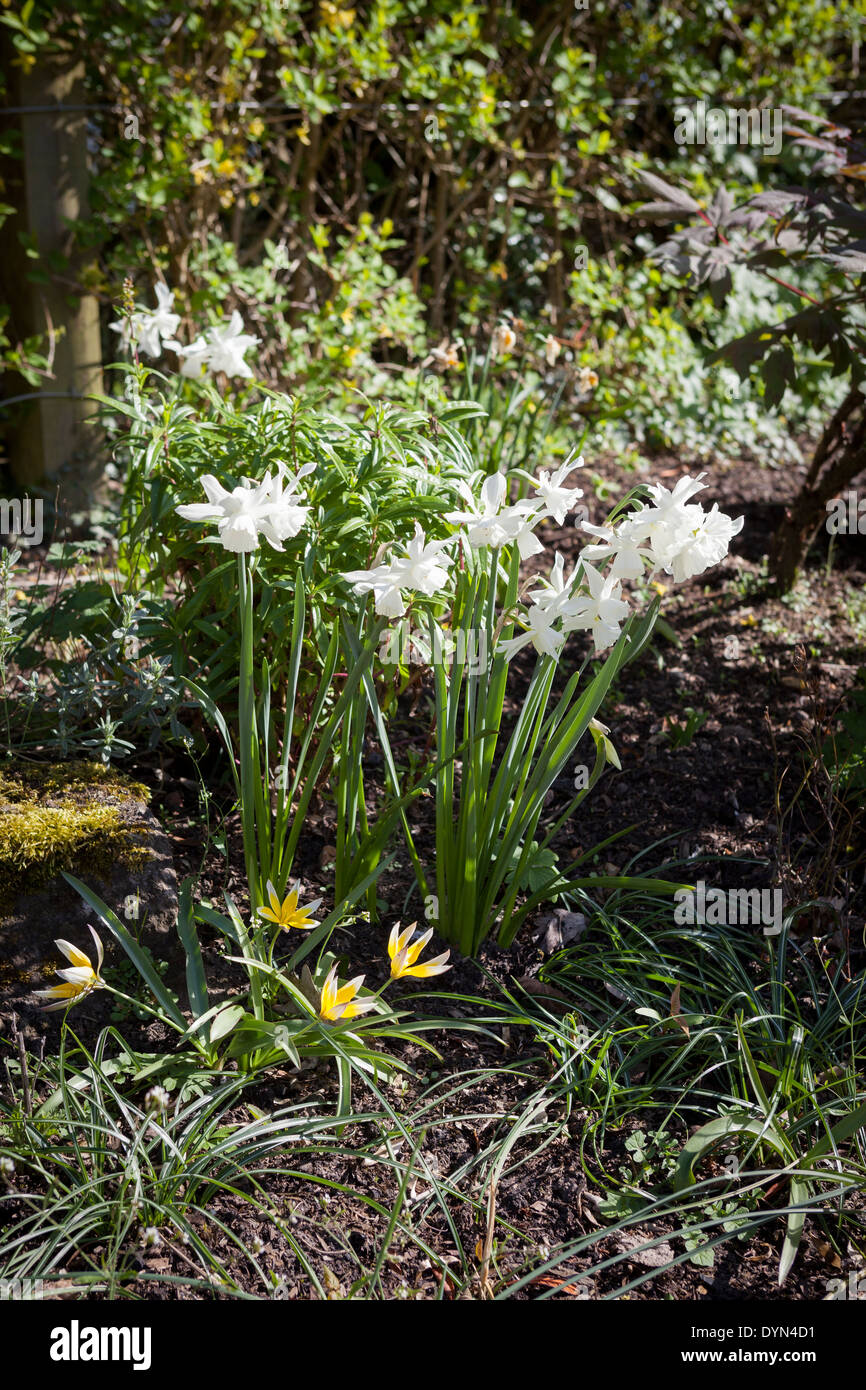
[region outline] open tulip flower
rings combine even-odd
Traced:
[[[101,941],[94,929],[89,927],[96,946],[97,962],[95,971],[89,957],[70,943],[62,939],[56,939],[55,944],[71,963],[71,968],[63,969],[56,972],[64,983],[36,992],[37,996],[55,1001],[43,1006],[45,1011],[54,1011],[66,1008],[86,997],[94,989],[104,988],[104,983],[100,976],[104,955]]]
[[[377,1000],[374,996],[360,999],[356,997],[365,977],[361,975],[356,977],[343,986],[339,985],[336,965],[334,965],[325,980],[321,992],[319,1013],[322,1020],[334,1022],[359,1016],[376,1008]]]
[[[258,912],[259,916],[279,926],[282,930],[289,931],[293,928],[309,930],[318,924],[311,914],[320,906],[322,899],[318,898],[301,908],[298,908],[300,884],[298,880],[282,902],[269,879],[266,886],[270,906],[260,906]]]
[[[418,957],[433,935],[432,927],[421,935],[412,943],[411,939],[417,925],[413,923],[401,931],[399,923],[393,927],[388,941],[388,952],[391,962],[391,979],[397,979],[407,975],[425,978],[441,974],[451,968],[447,963],[450,954],[449,950],[425,963],[417,964]]]

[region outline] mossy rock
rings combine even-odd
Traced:
[[[106,964],[123,954],[98,919],[61,875],[64,870],[85,882],[115,911],[130,931],[158,954],[164,954],[166,941],[175,939],[177,884],[170,843],[148,806],[148,788],[112,768],[90,763],[32,764],[11,761],[0,765],[0,1014],[14,1009],[34,1019],[32,990],[50,982],[54,967],[62,963],[53,941],[59,937],[73,941],[90,954],[89,922],[98,930],[106,950]],[[80,1008],[102,1013],[107,996],[95,993]]]

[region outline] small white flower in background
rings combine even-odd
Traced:
[[[434,363],[444,370],[458,366],[460,361],[458,346],[445,337],[437,347],[432,349],[422,365],[426,366]]]
[[[141,1235],[141,1244],[146,1248],[153,1248],[158,1247],[161,1243],[161,1237],[159,1231],[156,1227],[148,1227],[142,1228]]]
[[[149,1089],[146,1094],[144,1100],[145,1110],[152,1112],[165,1113],[169,1107],[170,1101],[170,1093],[163,1087],[158,1085]]]
[[[200,377],[205,367],[214,373],[221,372],[230,377],[253,378],[253,372],[244,360],[244,354],[251,347],[258,345],[260,341],[258,337],[243,333],[243,322],[240,312],[234,311],[229,320],[208,329],[187,348],[180,348],[178,354],[183,359],[181,375],[191,378]]]
[[[584,367],[579,370],[577,378],[577,391],[581,394],[589,394],[596,389],[599,383],[599,378],[596,372],[592,369],[588,367]]]
[[[629,613],[629,606],[621,597],[620,580],[611,575],[604,577],[588,563],[583,561],[581,590],[573,596],[564,609],[564,627],[567,633],[577,630],[591,630],[596,654],[615,643],[620,635],[620,626]],[[588,593],[583,592],[584,582],[588,589]]]
[[[298,505],[298,495],[294,491],[284,494],[281,487],[286,468],[280,464],[276,475],[267,474],[259,485],[248,479],[231,491],[226,490],[213,475],[203,475],[200,480],[208,499],[207,503],[181,505],[175,509],[182,518],[195,522],[216,521],[220,540],[224,548],[234,553],[248,553],[258,548],[260,535],[264,536],[275,550],[282,551],[282,541],[296,535],[305,522],[309,508]]]
[[[506,323],[501,323],[496,326],[491,337],[491,350],[494,357],[505,356],[512,352],[517,342],[517,336],[513,329]]]
[[[553,335],[549,335],[545,341],[544,352],[547,366],[554,367],[562,349],[559,340]]]
[[[457,484],[458,490],[469,506],[469,510],[446,513],[444,518],[453,524],[466,526],[468,543],[474,548],[488,547],[497,549],[513,540],[519,528],[525,524],[525,517],[510,507],[505,513],[502,508],[506,493],[506,480],[503,474],[497,472],[487,477],[482,485],[480,501],[475,496],[468,483],[462,480]]]
[[[582,488],[568,488],[564,486],[565,479],[576,469],[583,466],[584,461],[582,455],[574,462],[567,461],[551,475],[547,470],[541,470],[537,480],[533,480],[535,485],[535,494],[541,505],[540,516],[550,515],[561,527],[568,512],[573,510],[576,503],[584,494]]]
[[[127,349],[135,339],[140,352],[149,357],[158,357],[164,347],[179,349],[179,344],[173,339],[182,317],[172,311],[174,295],[165,284],[158,282],[155,287],[158,307],[153,311],[136,306],[131,318],[125,318],[110,324],[110,328],[120,334],[122,348]]]
[[[252,1238],[250,1247],[253,1254],[256,1255],[260,1254],[265,1248],[265,1244],[261,1237],[256,1235]]]
[[[0,1158],[0,1175],[7,1180],[14,1176],[15,1170],[15,1162],[10,1158],[5,1156]]]
[[[402,590],[411,590],[432,597],[444,587],[448,580],[448,569],[453,563],[453,557],[442,553],[451,540],[426,542],[423,528],[416,522],[413,538],[407,543],[405,555],[393,557],[388,564],[380,564],[371,569],[344,572],[343,577],[352,583],[356,592],[360,594],[371,592],[375,595],[375,612],[383,616],[401,618],[407,609]]]

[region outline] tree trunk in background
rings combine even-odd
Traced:
[[[788,510],[774,537],[769,562],[769,574],[780,594],[791,590],[811,542],[827,517],[827,502],[838,496],[850,481],[866,468],[866,398],[857,387],[849,392],[825,430],[816,448],[810,468],[800,492]]]
[[[94,497],[102,474],[102,440],[94,419],[98,406],[84,397],[103,390],[98,299],[75,291],[82,267],[80,254],[73,254],[69,267],[56,277],[45,267],[46,258],[74,253],[70,225],[89,216],[86,111],[79,109],[86,102],[83,62],[64,54],[41,62],[28,74],[6,65],[19,79],[10,86],[10,106],[49,110],[31,110],[3,119],[18,122],[23,160],[10,165],[5,197],[17,209],[0,230],[0,296],[12,311],[8,333],[13,342],[47,333],[53,375],[34,387],[12,372],[4,377],[3,394],[6,398],[45,392],[44,397],[2,411],[7,453],[13,478],[22,488],[60,489],[62,512],[83,507]],[[22,235],[39,251],[39,262],[27,256]],[[38,267],[45,277],[38,283],[28,278]]]

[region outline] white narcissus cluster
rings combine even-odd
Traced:
[[[479,502],[467,481],[457,483],[458,491],[468,504],[468,510],[445,513],[445,519],[456,525],[466,527],[466,539],[473,549],[487,548],[498,549],[512,542],[516,543],[522,560],[542,552],[544,548],[534,533],[535,527],[546,517],[551,516],[561,525],[584,491],[563,486],[565,478],[584,462],[582,458],[573,463],[566,461],[552,476],[546,471],[541,472],[538,479],[530,478],[534,488],[534,495],[508,506],[505,475],[498,473],[488,476],[483,483]]]
[[[498,549],[516,539],[521,531],[525,535],[527,528],[526,515],[516,507],[505,507],[506,481],[504,474],[496,473],[487,477],[481,487],[480,500],[476,500],[474,492],[468,482],[461,480],[457,485],[457,489],[468,505],[468,509],[462,511],[456,510],[445,514],[445,519],[455,525],[466,527],[466,540],[473,549],[484,548]]]
[[[690,499],[705,486],[702,473],[693,479],[688,474],[679,480],[672,491],[657,483],[648,488],[653,505],[643,505],[623,518],[616,526],[599,527],[584,523],[582,528],[600,539],[583,549],[569,581],[565,581],[563,556],[557,554],[549,579],[527,596],[534,606],[519,616],[522,633],[500,643],[499,649],[508,659],[531,642],[540,654],[558,656],[567,635],[575,630],[590,630],[597,654],[615,643],[630,609],[621,592],[622,580],[642,577],[646,570],[665,570],[678,584],[699,574],[725,557],[733,537],[742,529],[743,517],[734,519],[719,511],[717,503],[708,511]],[[590,562],[612,560],[605,576]]]
[[[500,643],[499,650],[509,659],[530,642],[540,654],[557,657],[568,635],[576,630],[590,630],[596,652],[606,649],[619,638],[621,624],[628,615],[629,609],[620,592],[620,581],[611,575],[603,576],[588,563],[578,564],[567,581],[564,576],[564,559],[558,552],[549,579],[542,581],[543,588],[532,591],[528,596],[534,605],[524,616],[525,630],[517,636]],[[579,575],[581,586],[574,584]]]
[[[178,355],[184,359],[181,368],[181,374],[186,377],[199,378],[204,371],[221,372],[227,376],[252,379],[253,373],[244,360],[244,355],[249,348],[259,344],[260,338],[243,333],[243,322],[239,311],[234,311],[229,320],[205,330],[189,347],[179,349]]]
[[[112,323],[110,327],[121,335],[121,344],[126,350],[134,342],[141,353],[149,357],[157,357],[166,349],[173,349],[182,360],[181,373],[184,377],[198,379],[206,372],[221,373],[230,378],[253,379],[253,372],[244,359],[247,351],[260,343],[260,338],[243,332],[243,321],[239,311],[234,311],[229,319],[207,329],[185,348],[174,337],[182,317],[173,312],[173,293],[160,281],[155,287],[158,309],[148,310],[136,305],[130,317]]]
[[[180,323],[181,316],[173,312],[173,294],[164,283],[157,282],[155,289],[158,307],[154,310],[148,310],[136,305],[130,316],[110,324],[112,330],[119,333],[122,347],[127,350],[134,342],[143,355],[154,358],[159,356],[164,348],[178,349],[180,345],[175,341],[174,336]]]
[[[685,474],[671,491],[659,483],[648,488],[653,506],[644,506],[624,518],[616,528],[594,528],[584,524],[584,529],[602,537],[602,544],[588,546],[583,553],[590,558],[614,557],[613,573],[620,577],[637,578],[643,571],[643,561],[647,560],[653,572],[660,569],[672,576],[675,583],[680,583],[701,573],[724,558],[734,537],[742,529],[743,517],[734,519],[719,511],[716,503],[709,512],[689,499],[707,486],[700,480],[705,476],[702,472],[695,479]]]
[[[529,606],[516,616],[522,632],[499,643],[498,649],[508,660],[530,643],[540,654],[558,658],[569,633],[588,630],[597,654],[615,644],[630,610],[621,588],[623,580],[640,578],[648,571],[663,569],[680,583],[720,561],[744,522],[721,513],[715,503],[709,513],[690,499],[703,488],[702,475],[695,479],[685,475],[671,492],[658,483],[649,488],[652,505],[642,505],[612,526],[593,526],[585,522],[582,527],[598,539],[583,549],[569,578],[565,577],[563,556],[557,553],[549,577],[527,595]],[[497,549],[516,543],[522,559],[544,550],[533,529],[547,516],[561,525],[584,492],[566,485],[567,478],[584,463],[567,461],[555,472],[542,471],[537,479],[525,474],[534,487],[531,496],[509,505],[505,475],[498,473],[485,478],[478,497],[465,479],[455,485],[467,509],[445,513],[445,519],[462,529],[449,540],[427,542],[419,524],[405,552],[373,567],[344,574],[359,594],[374,593],[377,614],[398,619],[406,613],[406,591],[443,597],[453,559],[444,549],[461,538],[473,549]],[[595,565],[610,560],[605,574]]]
[[[307,464],[292,476],[283,464],[279,464],[275,476],[268,472],[260,483],[247,479],[230,491],[224,488],[213,475],[203,475],[200,480],[208,502],[178,506],[176,510],[186,520],[197,522],[217,521],[219,540],[225,549],[234,553],[248,553],[258,548],[260,535],[264,537],[274,550],[282,551],[284,541],[294,538],[305,524],[310,508],[303,504],[303,497],[297,486],[299,479],[314,469],[315,464]],[[283,488],[288,479],[288,489]]]

